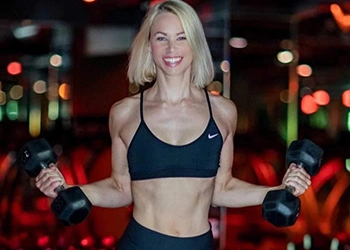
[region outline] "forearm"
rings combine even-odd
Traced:
[[[213,196],[212,203],[213,206],[230,207],[245,207],[250,206],[261,205],[268,191],[279,189],[281,189],[281,186],[271,187],[256,185],[245,182],[236,178],[233,178],[228,181],[226,185],[216,185]]]
[[[91,202],[94,206],[114,208],[119,207],[129,206],[132,202],[132,197],[130,187],[129,185],[118,185],[114,182],[112,178],[108,178],[99,181],[80,186],[80,187]]]

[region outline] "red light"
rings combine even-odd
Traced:
[[[111,247],[115,245],[115,238],[112,236],[106,236],[108,237],[104,237],[102,240],[102,245],[105,247]]]
[[[84,2],[89,3],[95,2],[97,0],[83,0]]]
[[[343,92],[342,97],[342,102],[344,106],[349,107],[350,107],[350,90],[347,90]]]
[[[152,0],[150,3],[150,7],[152,7],[159,3],[163,2],[163,0]]]
[[[301,108],[302,112],[306,114],[310,114],[315,113],[318,109],[319,107],[316,102],[313,96],[309,95],[306,95],[302,98],[301,103]]]
[[[12,75],[16,75],[21,73],[22,71],[22,65],[18,62],[12,62],[8,64],[7,69],[8,73]]]
[[[91,247],[93,246],[95,242],[93,237],[91,236],[89,236],[81,240],[81,246],[86,247]]]
[[[323,106],[328,104],[330,100],[330,96],[329,95],[326,91],[322,90],[318,90],[313,93],[313,97],[314,97],[316,103],[319,105]]]
[[[48,246],[49,242],[50,241],[49,236],[42,236],[37,239],[37,244],[39,247],[43,247]]]

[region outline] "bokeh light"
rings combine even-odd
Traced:
[[[60,97],[64,100],[69,100],[71,97],[71,90],[70,85],[66,84],[68,83],[64,83],[60,85],[58,92]]]
[[[23,97],[23,87],[19,85],[16,85],[12,87],[9,92],[10,97],[14,100],[18,100]]]
[[[0,105],[2,105],[6,104],[6,93],[5,92],[0,90]]]
[[[60,55],[56,54],[55,54],[51,56],[50,59],[50,64],[54,67],[60,67],[62,64],[62,57]]]
[[[277,57],[278,61],[284,64],[287,64],[293,61],[294,58],[292,52],[287,50],[286,51],[282,51],[277,54]]]
[[[328,93],[329,92],[327,92],[323,90],[318,90],[314,92],[313,95],[314,98],[316,103],[319,105],[323,106],[328,105],[330,101],[330,97]]]
[[[226,73],[230,71],[230,65],[229,61],[225,60],[221,62],[220,67],[221,70]]]
[[[350,90],[347,90],[343,92],[342,95],[342,102],[344,106],[349,107],[350,107]]]
[[[296,69],[298,75],[304,77],[310,77],[312,74],[312,69],[309,65],[305,64],[300,64],[302,65],[298,65]]]
[[[248,43],[246,39],[241,37],[232,37],[229,41],[230,46],[234,48],[241,49],[247,47]]]
[[[312,114],[316,112],[319,108],[319,107],[316,102],[313,96],[311,95],[304,95],[306,96],[302,97],[301,104],[301,109],[303,113],[308,114]]]
[[[36,81],[33,85],[33,91],[38,94],[41,94],[46,92],[47,90],[46,82],[42,80],[40,80]]]
[[[8,64],[7,68],[7,72],[12,75],[17,75],[21,73],[22,71],[22,65],[18,62],[12,62]]]

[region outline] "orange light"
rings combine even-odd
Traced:
[[[63,100],[67,100],[70,99],[71,95],[70,86],[66,83],[62,83],[64,84],[61,84],[58,91],[59,95]]]
[[[302,98],[301,103],[301,109],[303,113],[307,114],[311,114],[316,112],[319,108],[319,107],[316,102],[313,96],[309,95],[306,95]]]
[[[329,95],[326,91],[322,90],[318,90],[313,93],[313,97],[314,97],[316,103],[319,105],[323,106],[328,105],[328,104],[330,100],[330,96]]]
[[[347,90],[343,92],[342,97],[342,102],[344,106],[349,107],[350,107],[350,90]]]
[[[350,16],[349,14],[345,15],[341,8],[338,4],[333,4],[330,6],[330,10],[332,14],[340,29],[342,29],[343,32],[349,32],[350,30]]]
[[[215,90],[210,91],[211,94],[218,96],[220,96],[220,93],[217,91]]]
[[[12,62],[8,64],[7,69],[8,73],[12,75],[17,75],[21,73],[22,71],[22,65],[18,62]]]
[[[89,3],[95,2],[97,0],[83,0],[84,2]]]

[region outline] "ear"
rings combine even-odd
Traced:
[[[149,53],[152,53],[152,49],[150,43],[148,43],[148,49]]]

